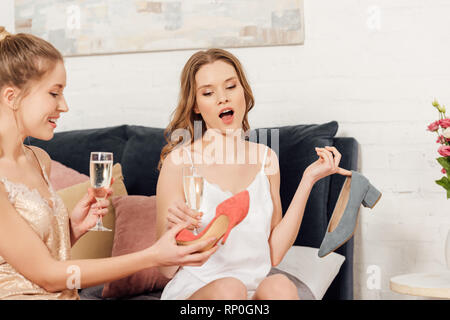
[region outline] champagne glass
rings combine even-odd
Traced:
[[[193,210],[198,211],[200,208],[203,196],[204,183],[203,178],[199,173],[198,167],[189,166],[191,167],[183,167],[182,172],[183,170],[183,185],[185,197],[186,202],[187,206]],[[194,234],[197,234],[197,228],[194,229]]]
[[[99,201],[106,198],[107,194],[107,189],[110,187],[112,178],[113,157],[113,153],[107,152],[91,152],[90,159],[90,179],[91,185],[94,189],[94,195],[97,201]],[[102,217],[98,216],[97,225],[92,228],[88,230],[93,231],[112,231],[111,229],[104,227],[102,221]]]

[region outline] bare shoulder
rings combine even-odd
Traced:
[[[189,165],[190,163],[187,153],[183,151],[183,148],[179,147],[178,147],[169,152],[166,157],[163,161],[162,165],[161,172],[166,171],[174,171],[181,170],[182,167],[185,166]]]
[[[46,173],[49,175],[50,174],[51,164],[51,159],[47,152],[44,150],[36,146],[31,146],[27,146],[32,149],[38,158],[41,164],[45,166]]]
[[[279,173],[279,162],[277,154],[274,150],[264,144],[260,143],[250,142],[249,140],[249,146],[257,149],[260,155],[264,155],[265,149],[267,149],[267,154],[264,166],[265,166],[265,174],[268,175],[273,175]]]
[[[256,148],[258,151],[259,152],[263,153],[266,150],[264,149],[268,149],[268,154],[267,156],[273,152],[276,155],[275,151],[268,146],[262,143],[258,143],[250,141],[247,141],[249,146],[252,148]]]
[[[268,162],[273,161],[277,163],[278,165],[278,158],[277,154],[274,150],[269,147],[266,148],[268,148],[267,159]]]
[[[181,181],[182,172],[182,168],[188,165],[189,161],[188,156],[185,151],[184,153],[181,148],[176,148],[169,153],[168,153],[164,160],[163,160],[157,184],[157,194],[159,190],[162,194],[175,189],[182,188],[174,181]]]
[[[268,147],[267,161],[266,159],[265,169],[265,173],[268,175],[280,175],[279,164],[279,160],[277,154],[273,149],[269,148]]]

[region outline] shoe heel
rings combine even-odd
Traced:
[[[362,202],[362,205],[365,207],[371,208],[372,209],[377,203],[381,197],[381,192],[375,188],[372,184],[369,183],[369,187],[367,192]]]

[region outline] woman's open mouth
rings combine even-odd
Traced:
[[[57,122],[58,118],[50,118],[49,117],[48,122],[53,128],[56,128],[57,124]]]
[[[227,125],[232,123],[234,118],[234,111],[231,109],[224,109],[219,115],[219,116],[226,125],[227,123]]]

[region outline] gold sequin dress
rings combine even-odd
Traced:
[[[47,247],[53,258],[62,261],[70,260],[70,252],[71,246],[70,241],[69,216],[66,208],[62,200],[53,189],[45,172],[45,168],[41,164],[41,170],[49,187],[52,205],[44,199],[36,189],[31,190],[24,184],[12,182],[1,176],[0,180],[4,185],[10,201],[20,215],[40,237]],[[67,289],[60,292],[52,293],[48,292],[38,285],[31,282],[18,272],[0,256],[0,299],[38,300],[69,299],[79,299],[77,289]]]

